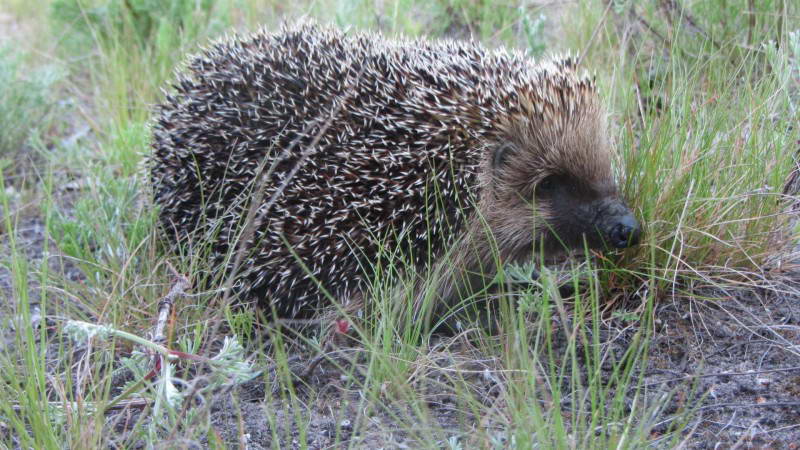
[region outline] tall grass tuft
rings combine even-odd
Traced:
[[[637,254],[627,256],[624,266],[657,276],[662,287],[689,286],[696,280],[743,283],[762,277],[764,265],[787,241],[788,208],[783,196],[783,183],[793,167],[800,131],[795,124],[798,98],[796,80],[786,75],[797,71],[798,60],[789,23],[797,24],[798,6],[778,1],[750,3],[754,9],[747,16],[740,13],[743,2],[725,2],[664,10],[652,2],[581,3],[578,9],[585,22],[565,30],[574,47],[587,50],[587,66],[597,68],[599,79],[613,112],[620,158],[622,190],[646,225],[644,243]]]

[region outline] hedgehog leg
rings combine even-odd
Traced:
[[[507,281],[508,289],[512,291],[520,291],[528,289],[538,281],[541,277],[541,273],[533,267],[525,280],[513,280]],[[576,294],[584,291],[585,287],[583,282],[580,282],[577,290],[575,284],[568,280],[557,287],[561,298],[567,298],[575,296]]]
[[[470,294],[455,305],[445,305],[437,311],[436,315],[439,319],[438,324],[432,324],[434,333],[453,336],[471,329],[479,328],[490,334],[496,334],[501,331],[500,322],[500,301],[507,301],[513,298],[513,294],[527,291],[531,289],[541,289],[541,285],[535,282],[541,278],[541,272],[532,268],[526,280],[507,280],[503,282],[496,281],[478,293]],[[586,285],[582,282],[577,286],[569,280],[558,286],[558,290],[560,298],[569,298],[585,291]],[[514,308],[513,302],[508,307]]]
[[[498,308],[491,306],[492,302],[487,298],[483,298],[466,304],[462,304],[442,314],[432,330],[433,334],[439,334],[447,336],[454,336],[465,332],[469,330],[482,330],[490,335],[494,335],[500,332]]]

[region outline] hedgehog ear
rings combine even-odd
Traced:
[[[504,166],[507,162],[508,156],[515,148],[514,144],[507,142],[498,146],[494,151],[492,162],[492,169],[498,169]]]

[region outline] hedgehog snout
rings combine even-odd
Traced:
[[[632,214],[630,213],[617,218],[616,223],[613,224],[608,235],[611,244],[617,248],[626,248],[634,246],[638,244],[640,238],[641,230],[638,222]]]
[[[606,244],[620,249],[634,246],[638,244],[641,236],[641,228],[639,223],[624,203],[617,199],[603,201],[598,209],[599,217],[598,230]]]

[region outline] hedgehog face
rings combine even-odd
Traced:
[[[611,183],[580,179],[570,174],[554,174],[547,176],[536,184],[532,198],[528,204],[533,212],[533,216],[542,218],[546,228],[538,233],[539,242],[544,251],[551,254],[561,249],[583,249],[585,238],[588,248],[625,248],[637,244],[640,233],[638,222],[617,195],[615,186]]]
[[[584,242],[591,249],[626,248],[637,244],[641,233],[639,224],[619,196],[611,168],[611,153],[604,126],[596,112],[589,111],[585,114],[574,117],[549,133],[541,133],[542,125],[526,120],[490,150],[490,162],[491,180],[485,184],[491,192],[492,201],[486,201],[482,213],[486,216],[499,248],[506,250],[505,258],[514,261],[529,260],[534,250],[542,250],[548,258],[556,257],[566,251],[584,248]]]

